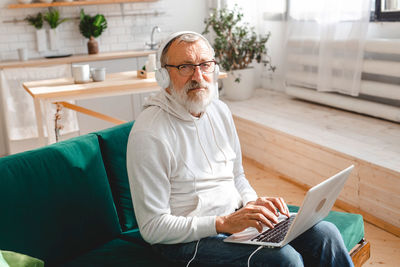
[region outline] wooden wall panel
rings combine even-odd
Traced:
[[[236,121],[238,131],[242,145],[242,151],[245,156],[255,160],[269,168],[280,172],[286,176],[293,178],[296,182],[301,184],[308,189],[341,170],[351,165],[353,162],[347,159],[344,159],[306,144],[272,130],[261,128],[256,125],[242,121]],[[355,170],[353,172],[340,196],[341,199],[345,200],[354,205],[358,205],[358,177]],[[330,163],[336,160],[339,162],[338,167]],[[327,165],[324,160],[328,163]]]

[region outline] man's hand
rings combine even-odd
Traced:
[[[229,233],[231,234],[239,232],[249,227],[255,227],[260,233],[265,225],[270,228],[275,227],[272,225],[278,223],[277,215],[278,217],[277,208],[283,214],[289,217],[289,212],[287,206],[282,198],[272,197],[260,197],[255,201],[249,202],[246,206],[235,212],[231,214],[224,216],[217,216],[216,221],[216,229],[217,233]]]
[[[256,205],[260,205],[265,207],[271,211],[277,216],[279,216],[278,212],[277,214],[277,208],[280,212],[280,213],[288,217],[290,216],[288,208],[283,198],[279,197],[259,197],[255,202],[253,201],[248,203],[253,203]]]

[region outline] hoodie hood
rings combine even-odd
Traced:
[[[169,94],[164,90],[160,90],[160,92],[155,95],[149,97],[145,103],[144,105],[144,109],[145,109],[152,106],[156,106],[160,108],[169,114],[181,120],[186,121],[192,122],[193,120],[193,116],[178,102]]]

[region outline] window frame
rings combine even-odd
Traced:
[[[376,0],[375,3],[375,13],[374,20],[377,21],[400,21],[400,11],[388,12],[382,12],[381,9],[381,1],[383,0]]]

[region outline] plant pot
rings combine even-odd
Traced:
[[[51,50],[58,50],[59,47],[58,42],[58,32],[57,28],[53,28],[55,29],[50,29],[48,30],[49,36],[50,51]]]
[[[254,93],[255,89],[255,78],[254,80],[255,72],[255,68],[245,68],[247,69],[236,70],[228,72],[228,77],[222,80],[223,82],[223,94],[226,99],[235,101],[248,99],[252,97]],[[236,79],[240,79],[240,82],[235,82]]]
[[[88,53],[91,54],[97,54],[99,51],[97,39],[96,41],[94,37],[90,37],[90,38],[87,44],[88,48]]]
[[[44,29],[38,29],[40,30],[36,30],[36,34],[37,50],[38,52],[42,52],[47,51],[47,41],[46,30]]]

